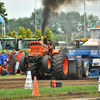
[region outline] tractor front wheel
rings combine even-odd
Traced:
[[[42,66],[45,72],[50,72],[51,68],[51,60],[49,55],[45,55],[42,60]]]
[[[37,78],[38,76],[37,67],[35,63],[28,63],[28,71],[31,71],[32,77],[33,80],[35,75]]]
[[[21,71],[26,71],[28,67],[28,64],[27,57],[23,56],[21,56],[20,60],[19,65],[21,69]]]

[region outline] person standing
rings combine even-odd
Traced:
[[[17,60],[15,68],[15,75],[17,73],[19,66],[20,57],[23,56],[22,51],[23,50],[19,50],[19,52],[16,57]],[[20,72],[20,75],[23,75],[23,73],[19,68]]]
[[[3,59],[3,64],[6,60],[6,52],[5,50],[3,55],[2,53]]]
[[[1,72],[3,61],[2,51],[0,51],[0,75],[1,73]]]
[[[15,75],[15,71],[16,59],[16,51],[17,50],[13,49],[12,53],[9,54],[10,67],[10,73],[11,75]]]
[[[0,65],[4,64],[3,63],[3,60],[2,51],[0,51]]]
[[[10,51],[6,50],[6,56],[7,68],[8,72],[10,69],[9,58],[9,52]]]

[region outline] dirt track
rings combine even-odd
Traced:
[[[16,88],[21,88],[25,86],[25,84],[26,78],[8,78],[10,79],[6,78],[2,78],[4,79],[0,79],[0,89]],[[89,85],[98,84],[98,79],[85,79],[83,80],[56,80],[62,82],[63,82],[63,86],[72,85]],[[37,80],[38,84],[39,87],[44,86],[50,86],[50,81],[52,80]]]
[[[32,97],[28,98],[29,97],[21,98],[16,99],[18,98],[14,99],[16,100],[20,100],[18,99],[23,100],[34,100],[32,99],[37,100],[59,100],[57,99],[62,100],[75,100],[75,98],[89,98],[100,97],[98,96],[87,96],[89,95],[83,96],[87,93],[79,93],[75,94],[74,92],[74,94],[70,92],[68,94],[64,94],[64,95],[59,94],[59,96],[57,97],[50,97],[44,98],[46,97],[42,98],[41,97],[39,98]],[[23,88],[25,85],[26,78],[0,78],[0,89],[4,89],[15,88]],[[82,80],[56,80],[62,82],[63,82],[63,86],[72,85],[91,85],[98,84],[98,79],[84,79]],[[38,84],[39,87],[44,86],[50,86],[50,81],[52,80],[37,80]],[[7,100],[9,98],[6,98],[3,100]],[[97,99],[93,99],[91,100],[96,100]],[[83,99],[81,100],[86,100],[84,99]],[[9,99],[10,100],[10,96]],[[90,100],[92,99],[88,99]]]

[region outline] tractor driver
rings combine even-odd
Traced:
[[[48,45],[47,43],[49,50],[49,55],[52,61],[52,51],[50,47],[50,42],[48,40]]]
[[[47,44],[49,49],[50,49],[50,43],[49,40]]]
[[[44,38],[43,43],[47,45],[47,39],[45,35]]]

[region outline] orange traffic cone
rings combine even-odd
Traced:
[[[34,76],[34,82],[33,87],[33,91],[32,95],[39,96],[39,92],[37,82],[36,76]]]

